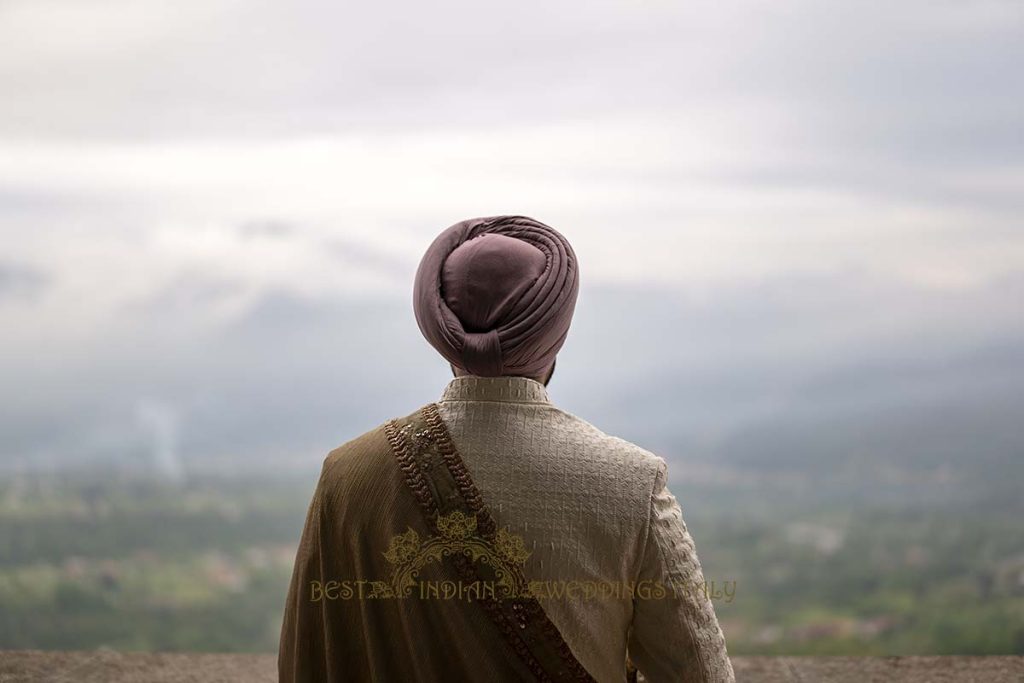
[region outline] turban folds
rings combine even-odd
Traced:
[[[420,263],[415,277],[413,303],[417,324],[428,342],[451,363],[472,374],[487,377],[506,375],[539,376],[551,366],[567,335],[578,293],[579,279],[575,254],[565,238],[549,226],[524,216],[498,216],[465,220],[446,229],[430,245]]]

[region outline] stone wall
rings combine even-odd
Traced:
[[[42,681],[49,683],[180,683],[189,682],[218,683],[256,683],[276,681],[276,656],[269,654],[118,653],[109,649],[87,652],[0,651],[0,683],[24,683]],[[734,666],[739,683],[880,683],[894,681],[906,681],[916,683],[974,682],[997,683],[1021,683],[1024,679],[1024,657],[901,657],[879,658],[839,657],[734,657]]]

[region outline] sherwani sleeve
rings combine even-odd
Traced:
[[[656,475],[652,493],[649,526],[638,575],[638,585],[662,586],[665,594],[636,600],[628,647],[629,655],[645,681],[660,683],[664,681],[729,682],[735,681],[724,638],[711,602],[704,589],[705,583],[693,540],[685,524],[677,501],[667,487],[667,467],[663,460]]]
[[[292,683],[303,681],[329,681],[328,645],[325,641],[325,625],[324,600],[314,600],[311,592],[314,585],[322,585],[322,517],[324,493],[324,483],[322,475],[309,507],[297,553],[284,613],[278,656],[279,682]]]

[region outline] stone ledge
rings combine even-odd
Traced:
[[[43,681],[50,683],[180,683],[189,682],[220,683],[255,683],[276,681],[276,655],[270,654],[124,653],[102,649],[88,652],[46,651],[0,651],[0,683],[25,683]],[[1018,683],[1024,680],[1024,656],[997,656],[987,657],[947,656],[943,657],[734,657],[733,662],[739,683],[880,683],[894,681],[917,683],[1009,682]]]

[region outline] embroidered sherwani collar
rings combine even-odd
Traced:
[[[453,378],[442,392],[441,401],[487,401],[520,403],[551,404],[545,385],[535,380],[521,376],[485,377],[466,375]]]

